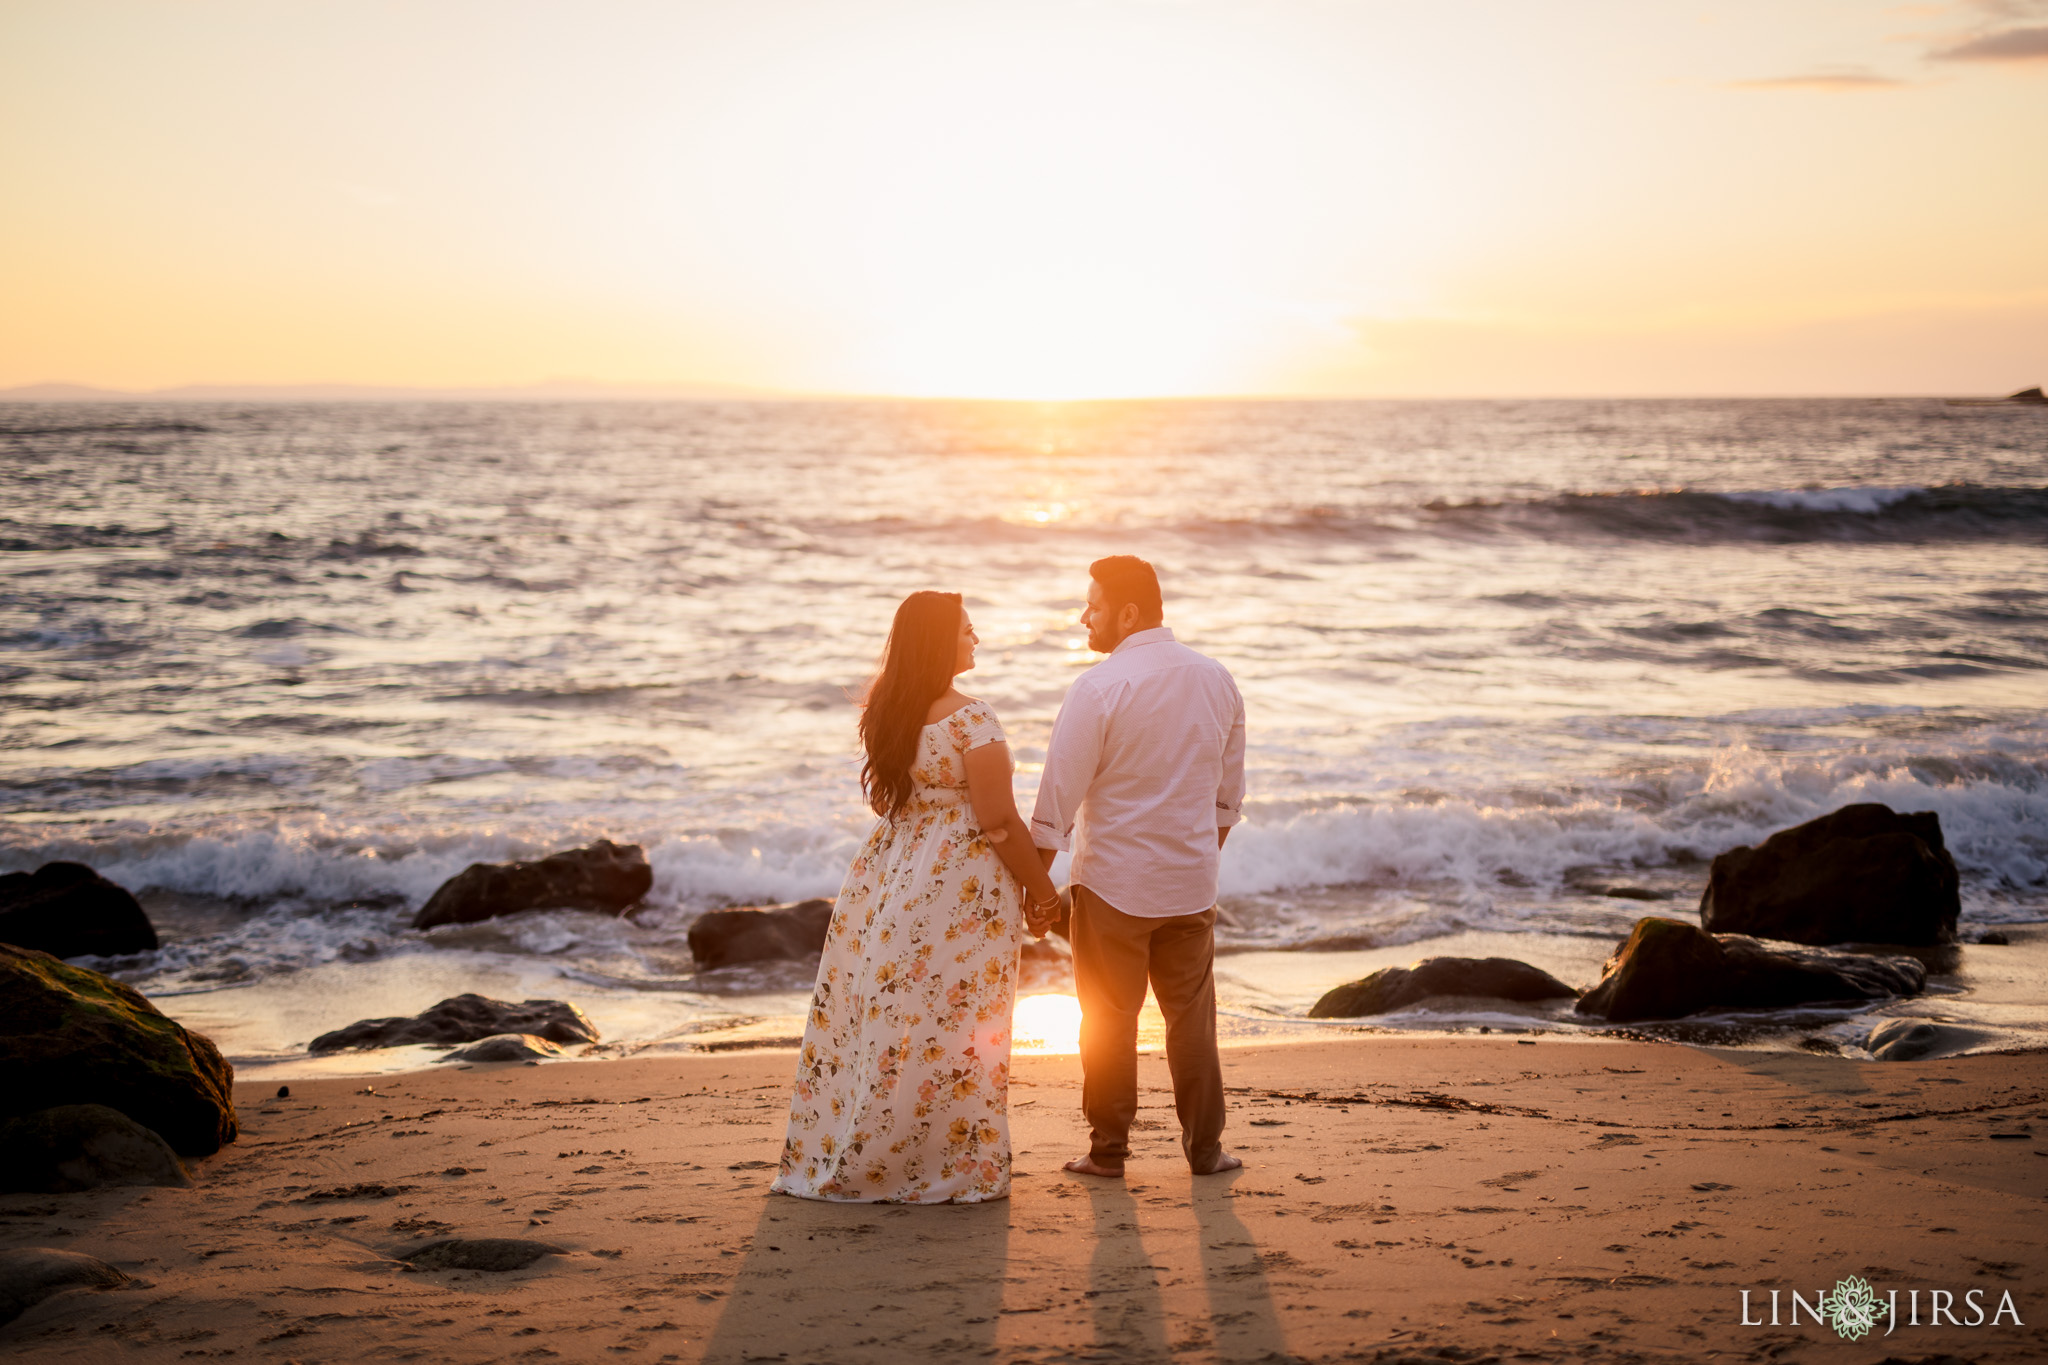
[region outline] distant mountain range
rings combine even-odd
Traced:
[[[256,385],[189,385],[151,390],[123,390],[62,383],[46,383],[0,389],[0,402],[95,402],[176,401],[247,402],[565,401],[762,400],[816,396],[783,391],[711,384],[621,384],[565,379],[522,385],[413,387],[389,385],[317,384]]]

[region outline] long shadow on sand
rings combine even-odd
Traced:
[[[1154,1264],[1144,1244],[1141,1223],[1148,1223],[1154,1238],[1178,1237],[1179,1215],[1142,1212],[1134,1192],[1167,1193],[1164,1185],[1128,1187],[1122,1182],[1084,1181],[1093,1216],[1093,1243],[1087,1290],[1093,1351],[1083,1358],[1135,1362],[1169,1361],[1188,1354],[1252,1360],[1289,1358],[1266,1274],[1274,1253],[1263,1252],[1233,1208],[1238,1175],[1191,1178],[1188,1203],[1198,1240],[1207,1314],[1187,1316],[1191,1304],[1180,1302],[1178,1317],[1169,1317],[1162,1292],[1162,1266]]]
[[[1247,1173],[1242,1169],[1226,1175],[1192,1177],[1191,1203],[1200,1235],[1202,1269],[1210,1306],[1209,1323],[1215,1355],[1225,1359],[1290,1359],[1267,1277],[1270,1254],[1261,1252],[1253,1235],[1236,1214],[1233,1203],[1242,1196],[1236,1187]],[[1183,1351],[1196,1343],[1180,1343]]]
[[[1110,1359],[1149,1360],[1167,1358],[1166,1321],[1157,1268],[1151,1262],[1140,1233],[1138,1205],[1123,1180],[1080,1179],[1091,1208],[1093,1244],[1086,1291],[1094,1345]]]
[[[971,1205],[919,1206],[838,1204],[770,1195],[731,1283],[728,1299],[702,1357],[710,1365],[769,1360],[800,1362],[890,1359],[977,1359],[994,1354],[1008,1257],[1010,1206],[1007,1200]]]

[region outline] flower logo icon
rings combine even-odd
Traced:
[[[1875,1327],[1880,1311],[1878,1299],[1870,1284],[1860,1277],[1852,1276],[1838,1281],[1832,1292],[1821,1296],[1820,1308],[1827,1321],[1840,1338],[1858,1341]]]

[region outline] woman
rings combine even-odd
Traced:
[[[913,1203],[975,1202],[1008,1196],[1010,1176],[1007,1090],[1016,968],[1026,896],[1037,922],[1057,913],[1058,897],[1012,799],[1011,761],[1001,726],[990,708],[956,690],[953,679],[972,668],[978,639],[957,593],[915,592],[896,611],[880,670],[867,689],[858,729],[866,752],[861,785],[879,820],[845,877],[827,934],[797,1072],[776,1192],[826,1200]]]

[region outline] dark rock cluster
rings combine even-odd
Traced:
[[[471,993],[445,999],[417,1015],[361,1020],[313,1039],[308,1049],[316,1054],[346,1050],[416,1045],[448,1045],[470,1043],[500,1035],[535,1035],[558,1044],[597,1042],[599,1032],[573,1003],[555,1000],[501,1001]]]
[[[1934,812],[1897,813],[1879,803],[1849,806],[1715,857],[1701,902],[1699,927],[1665,917],[1642,917],[1605,965],[1601,979],[1576,1002],[1576,1013],[1616,1023],[1676,1019],[1706,1011],[1763,1009],[1913,996],[1924,990],[1929,966],[1952,970],[1924,950],[1955,943],[1960,904],[1958,874]],[[1394,1011],[1435,995],[1532,1002],[1572,996],[1573,990],[1534,967],[1508,959],[1436,958],[1381,971],[1329,991],[1311,1009],[1310,1018],[1357,1017]],[[1920,1023],[1871,1040],[1872,1053],[1888,1058],[1931,1055],[1968,1045],[1956,1032]],[[1918,955],[1884,951],[1885,946],[1918,949]]]

